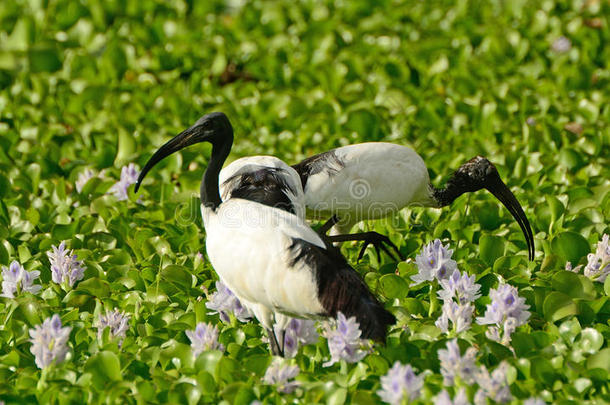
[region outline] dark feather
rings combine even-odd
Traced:
[[[320,154],[309,157],[297,164],[292,166],[300,176],[303,189],[305,188],[309,176],[319,173],[325,170],[331,174],[338,172],[332,166],[344,167],[344,163],[338,158],[334,149]]]
[[[314,270],[318,288],[318,297],[325,311],[324,316],[335,317],[340,310],[346,317],[355,316],[360,325],[363,338],[384,342],[387,334],[387,328],[396,322],[396,318],[388,311],[384,307],[370,291],[360,276],[347,262],[338,250],[330,245],[326,250],[299,238],[293,238],[289,248],[293,255],[291,266],[303,262]]]
[[[295,210],[290,199],[286,192],[296,193],[286,181],[278,169],[266,167],[261,169],[252,171],[245,170],[241,170],[224,182],[225,187],[229,187],[231,190],[229,198],[241,198],[284,210],[291,213],[296,214]]]

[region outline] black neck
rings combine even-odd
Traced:
[[[228,137],[224,137],[219,141],[212,142],[212,152],[210,161],[206,170],[204,173],[200,189],[200,197],[204,206],[214,210],[222,203],[219,190],[219,174],[225,161],[229,154],[232,146],[233,136]]]
[[[463,188],[459,187],[450,181],[449,181],[444,188],[436,188],[431,185],[433,198],[437,203],[439,207],[449,206],[452,202],[467,191]]]

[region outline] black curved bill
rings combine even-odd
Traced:
[[[196,125],[185,130],[160,147],[148,161],[138,177],[135,187],[135,192],[137,192],[140,186],[142,181],[148,172],[160,161],[166,157],[186,147],[196,143],[204,141],[206,137],[204,131],[199,131]]]
[[[506,207],[518,223],[525,237],[528,247],[528,252],[529,260],[533,261],[535,253],[535,247],[533,235],[529,222],[520,204],[514,195],[498,176],[484,187],[489,191]]]

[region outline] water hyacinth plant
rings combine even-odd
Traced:
[[[105,329],[109,329],[111,338],[118,338],[119,347],[122,343],[122,342],[126,335],[127,330],[129,330],[129,324],[130,316],[126,315],[124,311],[120,311],[116,308],[113,310],[107,310],[104,314],[100,314],[97,324],[98,332],[98,339],[101,340]]]
[[[65,358],[68,352],[68,348],[67,344],[72,327],[62,327],[62,323],[59,316],[56,314],[51,317],[44,320],[42,324],[36,326],[29,331],[31,346],[30,350],[35,357],[35,363],[38,368],[43,369],[54,363],[61,363]]]
[[[128,199],[128,187],[133,184],[135,184],[139,175],[139,170],[135,164],[131,163],[126,166],[122,167],[120,176],[120,180],[117,182],[110,188],[109,193],[113,194],[119,201],[123,201]]]
[[[277,391],[286,394],[294,392],[299,387],[300,383],[297,381],[293,381],[296,376],[300,373],[299,367],[295,365],[282,364],[281,360],[274,360],[266,370],[262,381],[266,384],[275,386]]]
[[[454,386],[456,378],[465,384],[470,385],[475,381],[475,375],[477,371],[476,360],[476,356],[477,350],[470,346],[462,357],[456,338],[447,342],[446,349],[438,349],[438,355],[441,366],[441,373],[444,379],[444,385],[449,386]]]
[[[434,399],[434,405],[470,405],[467,394],[465,388],[461,387],[458,391],[453,399],[452,399],[447,390],[443,389]]]
[[[76,281],[83,279],[86,267],[84,265],[82,261],[79,261],[77,255],[74,255],[72,250],[66,250],[65,241],[62,241],[58,247],[54,245],[52,247],[52,252],[46,252],[51,265],[52,280],[56,283],[61,285],[64,289],[73,287]]]
[[[425,281],[442,280],[448,278],[457,267],[456,261],[452,259],[453,250],[449,249],[449,245],[443,245],[439,238],[423,247],[420,254],[417,255],[415,259],[418,269],[418,273],[412,277],[413,285],[419,284]]]
[[[469,277],[467,273],[461,274],[456,268],[449,278],[440,280],[440,284],[442,289],[437,292],[439,298],[443,300],[442,313],[435,323],[440,330],[445,333],[452,332],[458,334],[470,328],[474,311],[474,301],[480,297],[480,285],[474,282],[475,278],[474,276]],[[449,327],[449,321],[452,325],[452,328]]]
[[[222,281],[215,281],[216,292],[209,294],[205,306],[209,309],[213,310],[212,314],[218,314],[221,320],[226,323],[230,322],[230,314],[232,313],[236,319],[242,322],[246,322],[253,317],[248,309],[242,305],[239,300]]]
[[[319,335],[317,331],[315,322],[311,320],[292,318],[284,331],[284,356],[290,358],[296,355],[300,346],[317,342],[319,338]],[[278,327],[274,325],[274,330],[277,336],[281,335]]]
[[[381,389],[376,392],[383,401],[392,405],[398,405],[415,400],[420,397],[420,392],[423,386],[423,377],[416,375],[410,364],[404,365],[396,361],[388,373],[380,378]]]
[[[506,345],[510,343],[511,339],[511,334],[520,326],[525,324],[530,316],[530,312],[528,311],[529,305],[525,304],[525,299],[519,296],[516,288],[508,284],[502,284],[496,289],[491,289],[489,295],[492,301],[487,307],[486,311],[483,317],[477,318],[477,323],[484,325],[495,325],[490,327],[486,333],[487,337],[498,342]]]
[[[37,294],[43,286],[34,283],[41,273],[38,271],[26,271],[20,263],[16,261],[12,261],[7,269],[7,267],[2,265],[2,294],[1,296],[9,298],[14,298],[22,292],[28,292],[33,294]]]
[[[217,326],[207,323],[197,323],[195,330],[189,330],[185,331],[186,335],[190,339],[193,357],[196,357],[203,352],[209,350],[217,350],[224,351],[224,345],[218,342],[219,331]]]
[[[331,359],[323,364],[324,368],[330,366],[342,360],[351,363],[358,362],[366,356],[367,352],[362,348],[366,347],[366,341],[360,338],[361,331],[355,317],[346,318],[340,311],[337,316],[336,321],[332,322],[327,322],[324,327],[324,336],[327,340],[330,353]]]

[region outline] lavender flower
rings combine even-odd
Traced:
[[[440,280],[440,284],[443,290],[438,291],[438,296],[444,301],[450,301],[454,299],[460,304],[466,304],[474,301],[482,295],[479,292],[481,286],[475,282],[475,275],[469,277],[467,273],[460,274],[459,270],[455,269],[449,278]]]
[[[55,313],[51,318],[47,318],[41,325],[37,325],[34,329],[29,331],[31,339],[32,346],[29,350],[35,355],[35,362],[38,367],[42,369],[50,365],[54,360],[56,364],[63,361],[67,355],[68,349],[67,343],[71,329],[71,327],[63,327],[59,316]]]
[[[479,389],[475,395],[474,401],[476,405],[482,405],[487,404],[487,398],[488,398],[499,403],[508,403],[512,398],[508,384],[506,374],[509,365],[505,362],[503,362],[490,374],[485,366],[481,366],[476,375],[476,380],[479,386]]]
[[[380,377],[381,389],[376,392],[384,402],[394,405],[402,404],[404,400],[411,401],[417,399],[420,395],[420,391],[423,386],[423,378],[416,375],[410,365],[403,365],[397,361],[385,376]]]
[[[82,190],[89,180],[95,177],[95,173],[92,169],[88,168],[87,168],[82,172],[80,173],[75,183],[75,186],[78,193],[81,193]]]
[[[421,253],[417,255],[415,260],[418,267],[419,273],[412,277],[413,285],[426,281],[431,281],[435,279],[440,280],[447,278],[457,267],[456,262],[450,258],[453,253],[453,249],[448,249],[449,245],[444,246],[438,238],[432,242],[424,246]]]
[[[263,378],[263,383],[271,385],[275,385],[278,392],[285,393],[291,393],[301,384],[297,381],[288,381],[294,378],[299,374],[300,370],[298,366],[294,365],[293,366],[287,365],[281,365],[281,361],[274,361],[267,369]]]
[[[434,398],[433,403],[436,405],[470,405],[466,392],[465,388],[462,387],[455,396],[453,400],[451,398],[448,392],[444,389]]]
[[[204,351],[211,350],[217,350],[224,351],[224,346],[218,342],[219,331],[217,326],[207,323],[197,323],[195,330],[188,330],[185,332],[187,336],[191,341],[193,356],[196,357]]]
[[[572,46],[571,42],[567,37],[563,36],[557,38],[552,44],[551,48],[554,52],[559,53],[564,53],[568,52],[571,48]]]
[[[339,311],[334,327],[327,323],[325,326],[325,331],[324,335],[328,341],[328,345],[331,356],[331,360],[322,364],[325,368],[343,359],[351,364],[359,361],[366,356],[367,352],[361,349],[365,344],[364,340],[360,338],[361,331],[355,317],[347,318]]]
[[[575,273],[579,273],[580,269],[584,266],[583,265],[579,265],[574,268],[573,269],[572,263],[568,261],[565,265],[565,269],[566,271],[570,271]]]
[[[477,323],[484,325],[495,325],[486,332],[487,337],[503,344],[508,344],[510,341],[510,336],[518,326],[525,324],[530,317],[529,306],[525,304],[525,299],[519,296],[516,288],[507,284],[502,284],[496,289],[491,289],[489,295],[492,300],[491,304],[487,305],[485,316],[477,318]],[[500,328],[505,332],[502,338],[500,334]]]
[[[215,293],[208,295],[208,300],[205,304],[207,308],[213,310],[212,314],[218,313],[221,320],[226,323],[230,322],[229,314],[232,312],[239,321],[243,322],[247,322],[252,316],[249,310],[241,304],[239,300],[225,284],[221,281],[217,281],[215,284],[217,290]]]
[[[81,280],[84,276],[85,267],[82,261],[77,260],[77,256],[72,254],[74,251],[65,249],[65,243],[63,240],[57,248],[55,245],[52,246],[53,252],[46,252],[51,264],[52,280],[56,283],[73,287],[76,281]]]
[[[121,170],[120,180],[111,187],[109,191],[112,194],[116,196],[119,201],[123,201],[128,199],[128,194],[127,190],[129,186],[136,183],[139,175],[139,171],[134,163],[130,163],[128,166],[124,166]]]
[[[39,277],[40,273],[39,271],[33,271],[29,272],[24,269],[18,261],[12,261],[8,268],[2,265],[2,297],[13,298],[18,295],[23,291],[35,294],[39,292],[42,287],[41,285],[33,285],[34,281]]]
[[[470,328],[471,323],[474,310],[474,306],[470,303],[461,305],[453,301],[444,301],[442,308],[442,313],[435,323],[435,325],[444,333],[450,332],[449,325],[450,320],[453,326],[452,330],[458,334]]]
[[[472,347],[468,348],[463,356],[461,356],[459,347],[456,338],[447,342],[446,349],[442,349],[438,350],[438,355],[441,365],[441,373],[444,378],[444,385],[449,386],[454,385],[455,379],[458,378],[463,382],[469,385],[473,383],[476,370],[475,360],[477,351]]]
[[[293,357],[297,354],[299,346],[317,342],[319,336],[316,329],[314,321],[294,318],[290,320],[284,332],[284,355],[287,357]],[[278,336],[280,331],[278,326],[274,325],[276,336]]]
[[[104,316],[100,314],[97,324],[98,332],[98,339],[101,340],[105,328],[109,328],[111,337],[114,338],[119,338],[119,346],[121,345],[124,338],[129,327],[130,316],[125,314],[125,312],[120,312],[115,307],[114,311],[107,310]]]
[[[598,242],[596,252],[588,255],[588,262],[584,269],[583,274],[595,281],[603,283],[610,274],[610,238],[608,234],[604,234],[601,241]]]

